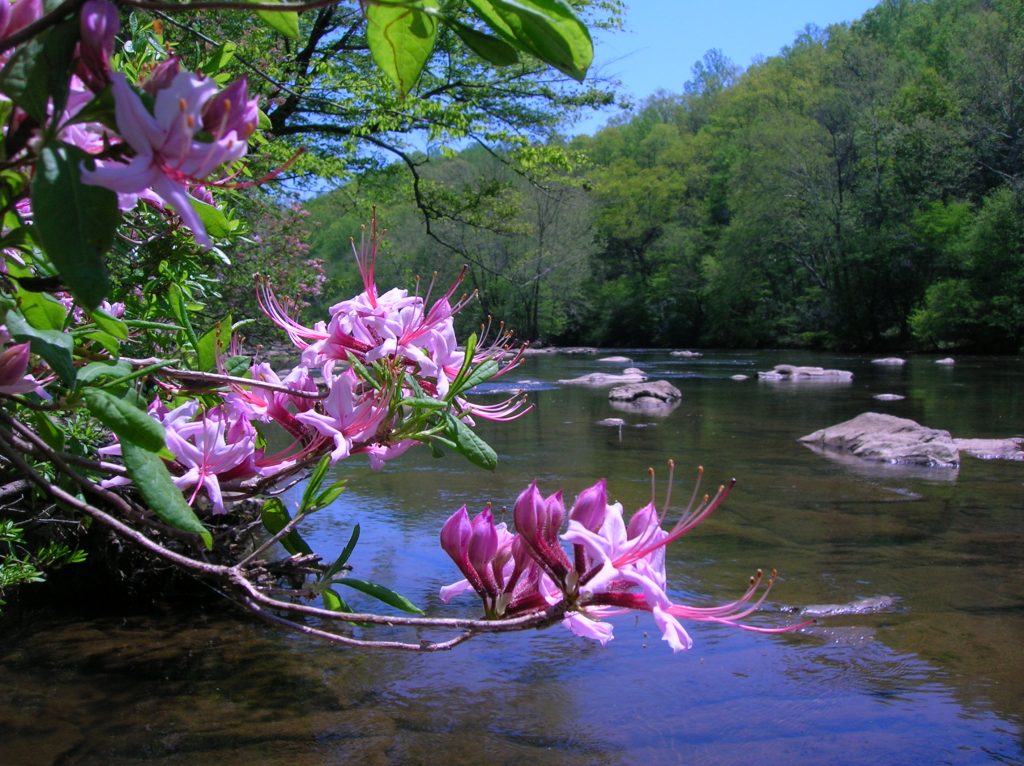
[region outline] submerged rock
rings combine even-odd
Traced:
[[[889,610],[895,607],[896,599],[889,596],[877,596],[859,599],[843,604],[819,604],[806,606],[799,610],[801,615],[809,617],[828,617],[844,615],[858,615],[875,613]]]
[[[865,460],[893,463],[906,463],[945,468],[956,468],[959,463],[959,451],[948,431],[925,427],[911,420],[881,413],[866,412],[848,421],[814,432],[798,440],[809,446],[848,453]]]
[[[955,365],[955,359],[948,357],[944,358],[938,359],[933,363],[940,365],[949,366]]]
[[[610,356],[600,358],[596,361],[607,363],[632,363],[633,360],[631,358],[624,356]]]
[[[646,374],[635,368],[627,368],[623,373],[619,374],[595,372],[572,379],[560,379],[557,383],[568,385],[579,385],[595,387],[609,386],[619,384],[640,383],[646,380]]]
[[[873,398],[880,401],[897,401],[904,400],[906,397],[902,395],[889,393],[881,393],[879,394],[875,394]]]
[[[799,366],[787,364],[778,364],[770,371],[758,372],[759,379],[767,381],[820,382],[848,382],[853,380],[853,373],[849,371],[832,369],[810,366]]]
[[[700,352],[698,352],[687,350],[677,350],[670,352],[670,355],[675,357],[690,358],[700,358],[704,355]]]
[[[897,357],[885,357],[883,358],[878,358],[871,360],[871,363],[875,365],[888,366],[901,366],[905,365],[906,361],[905,359]]]
[[[977,459],[996,459],[1003,460],[1024,461],[1024,437],[1011,437],[1000,439],[954,439],[954,442],[959,450]]]
[[[730,379],[734,381],[745,381],[749,379],[749,376],[744,374],[737,374],[730,376]]]

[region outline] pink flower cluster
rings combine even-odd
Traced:
[[[334,463],[355,454],[366,454],[375,471],[422,440],[422,422],[415,421],[415,410],[402,402],[409,396],[444,397],[458,376],[466,357],[457,347],[452,321],[455,310],[448,301],[458,282],[428,309],[426,300],[396,289],[380,295],[373,280],[372,258],[376,245],[357,254],[366,281],[363,294],[334,306],[330,323],[306,329],[288,318],[267,284],[260,284],[260,302],[271,317],[285,328],[302,351],[302,362],[282,378],[267,362],[253,365],[249,372],[250,383],[232,382],[232,389],[215,405],[204,409],[192,398],[170,410],[158,399],[148,410],[165,428],[167,448],[175,458],[169,465],[177,486],[188,493],[190,504],[203,492],[215,513],[225,512],[223,487],[238,488],[241,483],[286,472],[326,452]],[[492,405],[478,405],[453,395],[451,404],[465,423],[474,415],[498,420],[515,417],[529,410],[520,396]],[[254,423],[277,423],[293,441],[276,455],[266,455],[259,447]],[[507,348],[500,343],[474,354],[474,365],[500,358]],[[493,365],[492,378],[519,361],[515,354],[503,366]],[[322,392],[310,369],[318,369],[327,392]],[[105,448],[105,454],[119,454],[117,444]],[[117,478],[106,485],[126,483]]]
[[[80,23],[81,31],[69,116],[82,107],[89,98],[74,98],[76,90],[84,94],[83,84],[97,93],[110,85],[120,142],[109,148],[110,138],[99,126],[72,126],[63,134],[64,139],[97,156],[93,167],[82,168],[82,182],[117,191],[123,211],[134,207],[141,198],[158,209],[173,208],[203,247],[213,246],[192,201],[208,197],[202,185],[222,167],[245,156],[248,138],[255,132],[258,121],[257,101],[248,98],[247,82],[243,77],[221,90],[211,78],[181,70],[179,61],[172,57],[158,66],[141,88],[152,98],[152,111],[123,75],[108,68],[119,23],[117,8],[106,0],[89,0],[83,6]]]
[[[714,607],[697,607],[673,602],[666,590],[665,547],[699,524],[723,502],[731,487],[720,487],[714,497],[695,503],[697,489],[686,511],[670,530],[662,529],[662,520],[652,500],[625,522],[621,503],[608,504],[604,479],[580,493],[569,512],[566,531],[561,532],[566,513],[561,491],[544,498],[534,482],[517,499],[513,511],[516,533],[510,532],[504,523],[496,524],[489,508],[470,518],[465,506],[456,511],[441,528],[441,544],[466,578],[440,590],[443,601],[472,589],[481,597],[487,618],[512,617],[561,605],[565,612],[563,624],[574,634],[606,643],[613,638],[613,627],[599,618],[629,610],[648,611],[674,653],[692,647],[692,640],[679,620],[711,621],[765,633],[794,631],[810,623],[765,629],[740,622],[762,606],[776,575],[765,578],[760,569],[752,579],[746,592],[734,602]]]
[[[334,437],[347,426],[365,432],[374,422],[367,412],[379,409],[384,400],[395,394],[415,395],[416,391],[408,390],[407,373],[412,375],[418,388],[428,396],[444,400],[467,359],[457,343],[453,317],[470,299],[462,298],[454,304],[450,301],[462,281],[462,275],[431,305],[430,295],[422,296],[396,288],[380,294],[373,277],[378,244],[375,225],[368,240],[364,237],[358,248],[353,242],[353,252],[363,280],[364,292],[330,307],[330,320],[307,327],[293,321],[266,282],[260,281],[258,294],[262,310],[287,333],[294,345],[302,351],[302,365],[320,369],[331,388],[328,411],[335,425],[322,418],[320,424],[331,429]],[[514,419],[529,410],[521,396],[490,405],[476,404],[456,395],[455,404],[465,422],[472,423],[473,416],[494,420]],[[495,377],[515,367],[521,359],[521,352],[511,353],[510,335],[501,335],[488,345],[479,343],[471,361],[476,366],[492,359],[502,364]],[[352,360],[366,366],[378,363],[388,370],[393,388],[366,390],[351,367]],[[337,366],[346,368],[339,376],[334,372]]]

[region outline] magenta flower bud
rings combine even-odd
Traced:
[[[109,81],[109,61],[113,51],[115,37],[119,29],[119,16],[116,7],[106,0],[89,0],[83,6],[80,18],[80,39],[77,72],[79,76],[88,87],[95,92],[102,90]]]
[[[149,78],[141,84],[142,89],[151,96],[155,96],[159,91],[168,88],[181,71],[180,60],[177,56],[173,56],[159,63],[152,71]]]
[[[491,512],[485,509],[470,522],[471,532],[467,548],[467,554],[470,563],[476,571],[482,575],[487,571],[498,550],[498,537]]]
[[[39,384],[27,376],[29,357],[29,343],[23,343],[9,347],[0,354],[0,393],[24,393],[34,390]]]
[[[217,139],[222,138],[233,131],[237,138],[244,141],[254,132],[258,123],[258,109],[256,99],[248,99],[247,82],[246,78],[242,77],[215,95],[204,105],[201,116],[203,127]]]
[[[514,507],[513,514],[516,527],[531,555],[544,570],[549,573],[556,582],[562,583],[570,568],[568,560],[558,540],[558,536],[565,513],[560,490],[545,500],[538,489],[534,481],[518,498]]]
[[[472,531],[466,506],[462,506],[446,521],[441,530],[440,539],[442,548],[453,560],[463,570],[463,562],[468,563],[468,546]]]
[[[604,521],[607,509],[607,502],[606,481],[602,479],[592,486],[580,492],[569,514],[569,519],[577,522],[587,529],[596,532],[601,526]]]

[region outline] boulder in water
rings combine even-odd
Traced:
[[[948,431],[925,427],[911,420],[881,413],[867,412],[847,421],[815,432],[798,439],[804,444],[825,450],[834,450],[850,454],[865,460],[893,463],[904,463],[954,469],[959,463],[959,451]]]

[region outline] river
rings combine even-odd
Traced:
[[[455,455],[439,459],[420,449],[373,474],[358,457],[338,467],[351,484],[335,505],[312,518],[305,536],[327,556],[340,550],[357,521],[363,534],[352,560],[354,575],[396,587],[434,616],[477,616],[479,604],[469,596],[441,605],[436,590],[460,576],[437,546],[438,529],[457,507],[509,506],[533,478],[545,493],[564,488],[567,498],[604,476],[610,495],[632,511],[649,500],[648,466],[656,467],[659,498],[665,487],[667,458],[677,462],[675,498],[684,503],[697,465],[703,465],[708,488],[734,477],[739,481],[722,509],[668,551],[668,576],[674,598],[702,605],[732,600],[759,566],[781,573],[759,624],[786,625],[805,606],[884,598],[882,610],[829,617],[799,634],[763,635],[710,624],[688,625],[695,648],[673,656],[647,614],[615,617],[615,640],[604,648],[561,629],[476,638],[448,653],[429,655],[358,652],[277,631],[229,607],[85,615],[71,606],[4,623],[0,656],[0,763],[7,764],[560,764],[1024,764],[1024,462],[964,460],[958,470],[905,468],[831,460],[800,445],[798,437],[870,410],[907,417],[964,438],[1024,435],[1024,360],[963,357],[952,368],[934,364],[935,357],[911,357],[904,367],[879,367],[863,356],[782,352],[708,352],[696,360],[650,351],[616,351],[683,391],[679,406],[661,415],[614,410],[604,390],[562,385],[557,380],[620,367],[587,355],[534,355],[501,382],[530,390],[536,410],[514,424],[481,424],[480,432],[500,453],[499,468],[488,474]],[[782,361],[852,370],[853,382],[833,385],[759,382],[755,373]],[[622,428],[597,424],[609,416],[623,419]],[[877,401],[877,393],[901,394],[903,401]],[[353,606],[371,606],[352,591]]]

